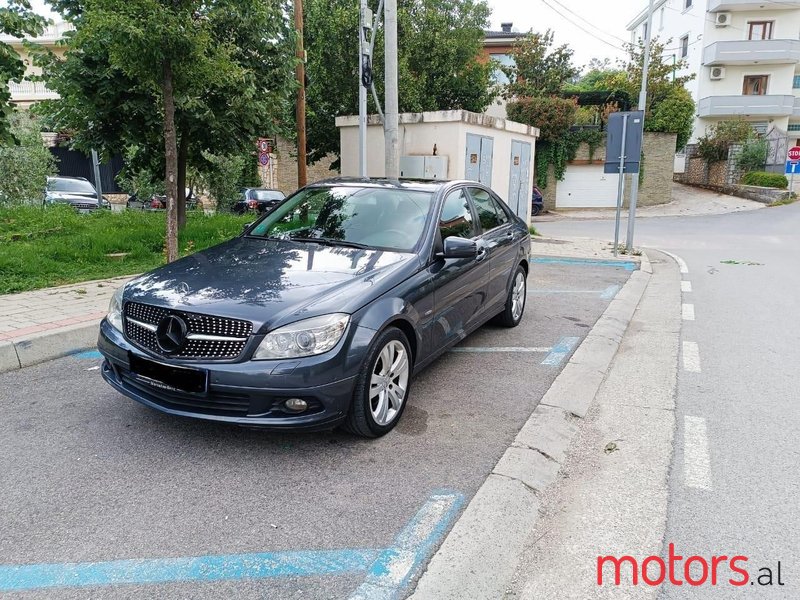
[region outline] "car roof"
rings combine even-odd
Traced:
[[[459,181],[435,179],[407,178],[399,179],[377,178],[343,177],[336,177],[314,182],[306,187],[328,187],[338,185],[347,185],[365,187],[378,187],[390,189],[404,189],[416,191],[422,191],[435,192],[451,184],[459,183]],[[477,182],[472,181],[463,183],[481,186]]]
[[[49,180],[61,179],[68,180],[89,181],[88,179],[83,177],[61,176],[50,176],[46,178]]]

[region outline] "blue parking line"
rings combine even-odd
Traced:
[[[0,593],[63,587],[70,588],[94,586],[148,584],[174,582],[207,582],[225,580],[258,579],[336,575],[367,572],[366,580],[353,597],[371,600],[378,598],[395,598],[422,566],[444,534],[463,504],[463,494],[451,491],[435,492],[397,536],[390,548],[290,551],[147,559],[128,559],[98,562],[72,563],[8,564],[0,566]]]
[[[80,351],[69,354],[74,357],[81,360],[90,360],[99,359],[103,358],[102,354],[96,350],[92,350],[88,351]]]
[[[592,266],[622,268],[628,271],[635,271],[638,267],[638,263],[631,261],[622,261],[597,259],[546,257],[531,258],[529,262],[539,264],[560,264],[567,265]]]
[[[391,547],[381,552],[370,568],[363,584],[350,596],[350,600],[393,600],[400,597],[403,590],[420,569],[423,563],[430,555],[451,524],[464,502],[463,494],[451,491],[442,491],[433,495],[396,537]]]
[[[578,344],[580,341],[580,337],[563,337],[553,347],[551,351],[540,364],[550,366],[559,366],[563,361]]]
[[[621,288],[618,284],[614,284],[605,289],[600,295],[600,299],[610,300],[614,298]]]
[[[297,551],[152,559],[122,560],[88,563],[13,565],[0,566],[0,592],[18,591],[58,587],[77,587],[128,584],[145,584],[186,581],[210,581],[340,574],[366,571],[382,551],[377,549],[343,549],[339,550]]]

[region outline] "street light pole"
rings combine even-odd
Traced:
[[[653,14],[654,4],[654,0],[649,0],[644,48],[641,91],[640,92],[638,109],[646,114],[647,88],[647,82],[649,69],[650,53],[650,46]],[[629,254],[633,251],[633,245],[635,222],[635,216],[638,198],[639,186],[639,175],[637,172],[632,179],[631,184],[631,195],[627,231],[626,249]],[[642,121],[641,127],[644,128],[645,117]]]
[[[306,136],[306,101],[305,78],[305,56],[303,36],[303,0],[294,0],[294,20],[297,39],[296,46],[296,79],[298,86],[296,100],[296,122],[297,144],[297,180],[298,188],[304,187],[307,183],[307,159]]]
[[[385,113],[384,128],[385,150],[385,177],[392,179],[399,179],[399,117],[398,80],[397,11],[397,0],[386,0],[384,7],[385,37]]]
[[[359,23],[359,145],[359,176],[363,178],[368,177],[367,166],[367,153],[366,149],[367,139],[367,81],[371,76],[369,52],[370,48],[367,38],[368,28],[372,26],[367,0],[360,0]]]

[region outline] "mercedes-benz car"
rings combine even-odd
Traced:
[[[61,204],[66,204],[71,206],[77,211],[81,213],[91,212],[100,208],[110,209],[110,204],[104,197],[98,201],[96,188],[87,179],[80,177],[58,177],[48,177],[44,200],[44,205]]]
[[[408,402],[413,375],[490,319],[513,328],[523,319],[531,240],[526,226],[491,189],[472,181],[435,182],[346,179],[338,178],[304,187],[230,241],[166,265],[135,279],[116,292],[100,329],[98,348],[105,358],[101,375],[119,392],[152,408],[174,415],[277,429],[325,429],[341,425],[355,434],[375,438],[395,427]]]

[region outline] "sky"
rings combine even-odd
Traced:
[[[585,65],[593,58],[610,58],[613,63],[624,54],[620,46],[631,39],[626,26],[646,5],[646,0],[614,0],[610,1],[584,0],[487,0],[492,9],[491,26],[492,30],[500,30],[500,22],[513,22],[514,29],[524,33],[530,30],[543,31],[549,28],[554,30],[555,45],[568,44],[574,51],[574,62],[579,66]]]

